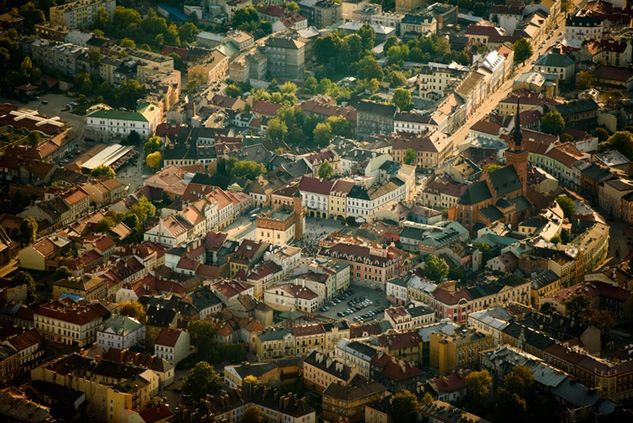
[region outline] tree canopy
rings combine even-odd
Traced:
[[[156,151],[151,153],[148,153],[145,159],[146,164],[149,168],[153,170],[157,170],[160,169],[162,161],[162,155],[160,151]]]
[[[633,133],[626,131],[618,131],[609,137],[605,143],[601,147],[602,150],[609,149],[614,149],[618,151],[630,160],[633,160]]]
[[[392,100],[393,104],[403,111],[410,111],[413,107],[413,100],[411,92],[407,89],[403,88],[397,88],[394,92]]]
[[[319,168],[319,178],[324,179],[328,179],[332,177],[333,173],[333,169],[329,162],[324,162]]]
[[[514,55],[514,63],[516,64],[523,63],[530,58],[533,52],[532,47],[529,41],[525,38],[521,38],[513,43]]]
[[[191,395],[194,399],[199,399],[203,397],[207,394],[212,394],[218,391],[221,386],[221,377],[209,363],[205,361],[200,361],[191,369],[185,378],[182,387],[183,394]]]
[[[565,195],[561,195],[556,198],[556,201],[563,211],[564,215],[567,219],[571,219],[573,215],[575,208],[574,202],[569,197]]]
[[[146,315],[144,307],[137,301],[130,301],[121,305],[120,314],[126,316],[134,318],[138,320],[143,323],[145,322],[145,317]]]
[[[404,163],[408,165],[412,165],[416,163],[417,155],[417,154],[416,150],[410,148],[406,150],[405,149],[404,158]]]
[[[391,401],[392,407],[392,413],[397,421],[407,423],[415,423],[417,420],[417,413],[420,406],[418,399],[415,394],[407,390],[403,390],[395,393],[392,397]]]
[[[91,171],[91,176],[96,177],[102,177],[115,178],[116,174],[112,167],[105,165],[100,165],[96,167]]]
[[[555,111],[551,111],[545,114],[544,114],[541,120],[541,127],[542,131],[554,135],[560,135],[565,127],[565,122],[563,116],[559,112]]]
[[[434,281],[438,282],[444,280],[448,274],[449,267],[446,261],[442,258],[434,254],[430,254],[425,257],[424,263],[424,275],[428,278]]]
[[[23,245],[28,245],[34,243],[37,237],[38,225],[33,216],[26,216],[20,224],[19,235],[20,233],[20,240]]]

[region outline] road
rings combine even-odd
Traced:
[[[534,61],[563,37],[558,33],[559,29],[564,34],[564,18],[560,18],[558,23],[553,26],[554,30],[547,34],[552,37],[545,40],[545,45],[541,48],[533,46],[533,55],[520,66],[516,67],[511,77],[498,88],[479,107],[466,121],[460,128],[451,135],[453,145],[457,148],[466,141],[470,127],[478,121],[494,110],[498,103],[505,98],[511,93],[514,77],[532,69]]]

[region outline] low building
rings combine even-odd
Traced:
[[[121,349],[127,349],[132,347],[145,340],[145,327],[137,319],[122,315],[115,315],[104,321],[100,328],[97,331],[97,344],[106,351],[111,348]]]
[[[435,314],[433,310],[425,306],[406,307],[399,306],[401,307],[392,307],[385,310],[385,320],[389,322],[393,328],[399,331],[404,331],[420,327],[435,322]]]
[[[351,423],[364,421],[365,413],[365,406],[384,397],[387,393],[386,389],[381,383],[370,381],[360,375],[356,375],[348,384],[343,384],[336,382],[330,384],[323,393],[323,398],[322,407],[324,419],[330,421],[337,421],[343,419]]]
[[[338,383],[342,385],[348,384],[356,373],[354,369],[331,357],[326,354],[316,351],[312,351],[303,361],[303,377],[304,385],[309,389],[313,390],[321,395],[331,383]]]
[[[166,360],[175,366],[190,354],[190,336],[188,332],[179,329],[167,328],[163,328],[154,341],[154,347],[155,355]]]
[[[153,134],[156,128],[148,118],[139,112],[101,109],[91,113],[86,118],[86,123],[87,137],[99,140],[124,139],[133,131],[139,134],[142,138],[146,138]]]

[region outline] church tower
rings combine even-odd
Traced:
[[[505,153],[506,163],[513,166],[522,184],[522,194],[525,195],[527,187],[528,161],[529,152],[523,150],[522,145],[523,137],[520,125],[520,108],[519,99],[517,99],[517,110],[516,110],[514,126],[512,134],[512,141]]]
[[[301,239],[303,235],[305,226],[305,212],[303,206],[302,195],[298,188],[293,197],[293,209],[295,217],[295,240]]]

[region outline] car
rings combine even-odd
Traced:
[[[337,312],[337,316],[342,317],[344,317],[345,316],[343,312]]]
[[[43,105],[47,105],[48,103],[48,101],[46,100],[42,100],[41,103]]]

